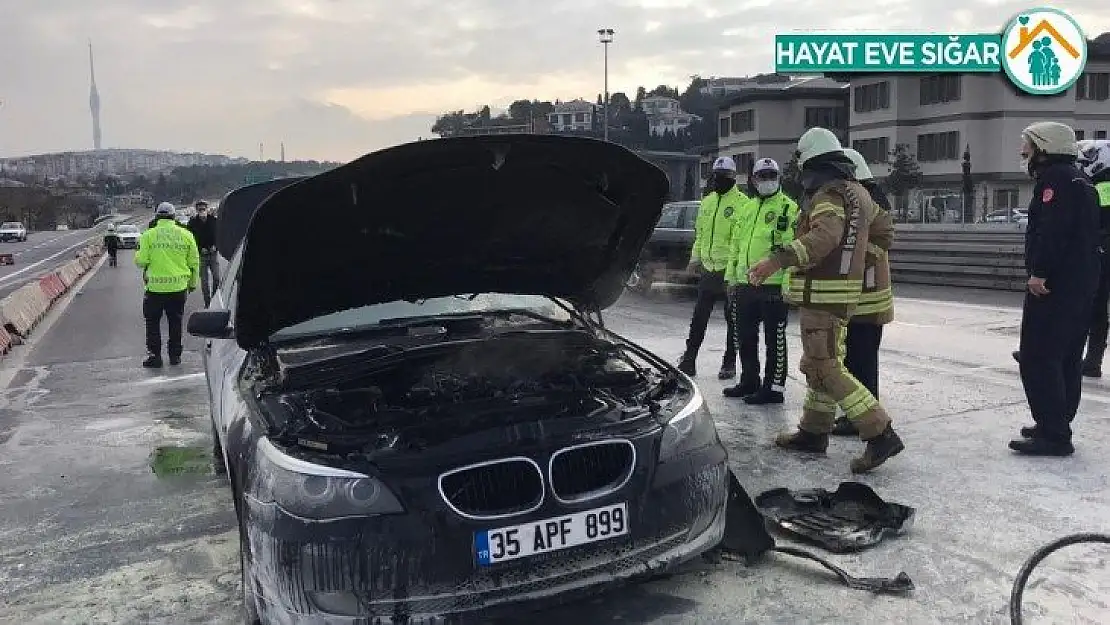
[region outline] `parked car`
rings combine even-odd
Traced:
[[[1022,223],[1023,219],[1027,224],[1028,213],[1026,208],[1012,208],[1010,209],[1003,209],[992,211],[985,216],[984,221],[987,223]]]
[[[137,226],[133,224],[119,224],[116,228],[116,233],[120,240],[120,249],[137,249],[139,246],[139,239],[141,234]]]
[[[695,225],[700,201],[681,201],[666,204],[651,236],[641,253],[638,263],[629,277],[626,284],[632,290],[643,293],[648,292],[654,284],[661,282],[680,283],[692,283],[697,281],[698,275],[686,270],[695,238]]]
[[[3,222],[0,226],[0,241],[18,241],[23,242],[27,241],[28,235],[27,230],[22,222]]]
[[[662,206],[669,185],[661,170],[616,144],[574,136],[509,135],[455,138],[414,143],[380,151],[311,178],[286,182],[259,205],[229,195],[222,204],[221,243],[227,249],[223,223],[247,224],[211,307],[190,316],[188,331],[207,340],[203,354],[213,422],[215,463],[228,476],[238,523],[247,622],[407,622],[511,612],[665,571],[716,546],[723,536],[728,489],[727,456],[698,387],[665,360],[602,327],[600,311],[616,301]],[[325,238],[329,246],[291,259],[289,251]],[[419,210],[395,211],[396,202],[420,196]]]

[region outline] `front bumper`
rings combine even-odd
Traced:
[[[275,507],[248,502],[246,524],[252,562],[250,566],[260,611],[277,622],[342,624],[432,622],[447,616],[495,617],[577,598],[635,579],[660,574],[715,547],[723,537],[728,490],[728,472],[724,448],[715,447],[696,458],[684,458],[679,466],[661,466],[637,488],[626,489],[583,507],[588,508],[628,500],[632,530],[627,536],[487,567],[475,565],[473,541],[474,531],[557,516],[547,508],[508,523],[471,522],[439,511],[362,520],[355,525],[345,521],[318,523],[290,517]]]
[[[119,246],[120,249],[138,249],[138,240],[121,240]]]

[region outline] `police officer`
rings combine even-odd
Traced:
[[[894,320],[894,305],[888,253],[893,243],[895,231],[889,199],[875,180],[870,169],[862,155],[854,149],[844,148],[844,153],[854,162],[856,179],[868,192],[879,209],[869,229],[869,239],[865,261],[864,281],[859,303],[847,326],[845,344],[845,366],[875,397],[879,398],[878,383],[879,353],[884,325]],[[837,418],[832,434],[852,437],[857,434],[854,425],[843,415]]]
[[[135,262],[143,271],[145,286],[143,305],[148,355],[141,365],[148,368],[162,367],[160,326],[162,316],[166,316],[168,325],[167,350],[171,366],[180,363],[182,351],[182,321],[187,295],[196,288],[199,277],[199,253],[192,234],[176,222],[174,205],[164,201],[156,209],[154,226],[141,235]]]
[[[812,128],[802,135],[798,144],[798,158],[805,197],[794,241],[753,266],[749,273],[750,282],[757,285],[784,267],[796,270],[789,282],[788,298],[798,305],[803,354],[799,370],[806,376],[807,390],[802,417],[796,431],[778,435],[774,444],[786,450],[825,453],[838,406],[851,421],[866,444],[863,454],[850,462],[852,473],[864,473],[877,467],[905,449],[891,425],[891,420],[874,395],[845,368],[842,359],[846,326],[856,310],[863,286],[870,227],[878,209],[868,193],[854,178],[855,165],[844,153],[837,137],[825,128]]]
[[[1095,185],[1100,205],[1101,263],[1099,285],[1095,296],[1088,338],[1087,350],[1082,369],[1083,376],[1098,378],[1102,376],[1102,363],[1107,344],[1108,326],[1110,326],[1110,313],[1107,308],[1110,303],[1110,141],[1106,140],[1081,141],[1080,160],[1084,171]]]
[[[117,256],[120,243],[120,239],[116,231],[115,223],[111,223],[107,226],[107,230],[102,242],[108,254],[108,262],[109,266],[113,267],[117,266]]]
[[[783,288],[786,272],[781,270],[770,276],[759,287],[749,284],[747,275],[749,267],[792,241],[798,214],[798,205],[782,191],[780,166],[772,158],[762,158],[755,162],[750,179],[754,194],[737,214],[732,234],[725,279],[729,286],[729,300],[734,320],[734,329],[741,366],[740,382],[736,385],[723,390],[726,397],[742,397],[747,404],[783,404],[788,360],[786,330],[789,308],[783,298]],[[764,327],[766,367],[762,382],[759,375],[758,333],[761,320]]]
[[[690,376],[696,375],[696,359],[704,338],[710,316],[717,301],[727,296],[724,278],[735,214],[748,199],[736,185],[737,169],[733,158],[725,156],[715,159],[712,170],[711,191],[701,202],[695,225],[695,240],[687,270],[700,272],[697,298],[690,325],[685,351],[678,363],[679,370]],[[725,355],[718,376],[721,380],[735,378],[736,356],[733,323],[726,303],[725,310],[727,331]]]
[[[1021,325],[1019,366],[1023,384],[1035,425],[1021,429],[1022,438],[1010,442],[1010,449],[1028,455],[1065,456],[1073,453],[1071,424],[1080,404],[1083,349],[1086,342],[1091,308],[1099,278],[1099,210],[1095,187],[1076,166],[1077,150],[1074,129],[1059,122],[1036,122],[1023,131],[1022,157],[1025,169],[1035,182],[1029,213],[1025,247],[1026,267],[1029,275]]]

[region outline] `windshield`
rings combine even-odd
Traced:
[[[273,339],[286,339],[304,335],[318,335],[374,325],[383,320],[397,320],[446,314],[494,312],[500,310],[525,309],[558,321],[570,321],[571,314],[551,298],[535,295],[489,293],[487,294],[450,296],[423,300],[416,302],[399,301],[360,307],[321,316],[284,328],[273,335]]]
[[[133,225],[121,225],[116,228],[119,233],[134,233],[138,231],[137,227]]]
[[[21,227],[21,224],[18,222],[4,222],[0,227],[0,228],[11,229],[16,229]]]

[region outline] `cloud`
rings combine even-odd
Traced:
[[[860,10],[839,11],[815,0],[747,0],[716,5],[690,0],[456,0],[452,2],[363,0],[147,0],[12,2],[0,22],[0,100],[0,155],[87,148],[91,142],[86,39],[94,38],[105,142],[111,146],[187,149],[255,156],[259,141],[275,146],[284,139],[289,153],[320,158],[348,158],[364,151],[427,135],[435,113],[487,103],[497,108],[521,97],[593,99],[602,89],[602,51],[595,32],[602,26],[617,30],[609,53],[610,91],[633,92],[637,86],[685,85],[691,74],[733,76],[770,71],[775,32],[807,30],[962,31],[999,29],[1003,20],[1029,4],[1011,0],[876,0]],[[1093,30],[1108,30],[1110,7],[1098,0],[1072,0],[1067,9]]]

